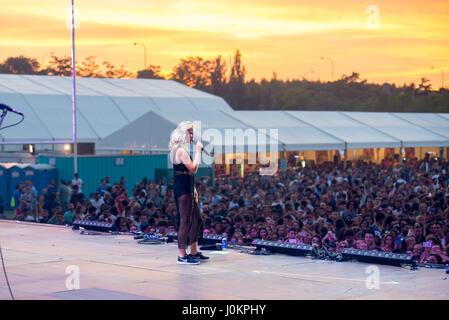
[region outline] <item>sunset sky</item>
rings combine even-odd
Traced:
[[[328,60],[319,60],[322,56],[332,58],[335,66],[335,79],[355,71],[370,82],[381,83],[386,81],[400,84],[417,80],[424,76],[431,80],[433,87],[441,87],[441,70],[429,67],[443,68],[446,73],[445,87],[449,87],[449,1],[385,0],[362,1],[350,0],[319,0],[315,1],[297,0],[180,0],[75,0],[75,4],[79,9],[79,27],[76,31],[78,61],[94,54],[99,62],[105,60],[134,72],[143,67],[143,47],[133,46],[134,42],[143,42],[148,49],[147,64],[161,65],[163,73],[168,74],[181,58],[195,56],[211,59],[220,54],[229,62],[230,57],[237,48],[242,52],[244,66],[248,69],[247,79],[271,78],[274,71],[280,79],[306,77],[314,80],[318,78],[326,81],[331,79],[331,66]],[[9,56],[24,55],[48,61],[51,51],[59,56],[70,55],[70,29],[66,26],[70,18],[70,0],[0,0],[0,62]],[[369,5],[379,8],[378,29],[373,11],[366,13]]]

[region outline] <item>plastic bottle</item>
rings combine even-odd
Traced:
[[[225,236],[223,236],[222,241],[222,250],[227,250],[228,243],[227,242],[227,237]]]

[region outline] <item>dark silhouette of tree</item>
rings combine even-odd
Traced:
[[[0,73],[21,74],[37,74],[39,70],[40,66],[36,58],[31,58],[21,55],[17,57],[8,57],[0,66]]]
[[[210,86],[211,81],[210,77],[212,70],[212,65],[211,61],[202,59],[201,57],[189,57],[185,59],[181,59],[180,63],[176,66],[174,68],[170,76],[170,79],[180,82],[184,84],[198,89],[203,90]]]
[[[423,76],[420,80],[421,82],[415,92],[417,93],[415,94],[422,94],[427,95],[431,90],[431,85],[430,80],[424,77]]]
[[[101,64],[106,68],[106,70],[103,76],[106,78],[129,78],[133,77],[133,73],[130,72],[125,70],[123,65],[120,66],[120,68],[117,68],[113,65],[107,61],[105,61]]]
[[[138,71],[137,74],[137,78],[157,79],[165,79],[161,72],[161,68],[160,66],[150,65],[147,69]]]
[[[240,106],[244,96],[245,92],[245,82],[246,68],[243,66],[241,57],[243,57],[238,49],[235,52],[231,69],[231,73],[229,81],[229,96],[230,104],[236,107]]]
[[[100,70],[99,66],[95,61],[96,56],[89,56],[85,58],[85,59],[81,64],[76,66],[76,75],[82,77],[91,77],[96,78],[94,77],[102,78],[104,77]]]
[[[51,55],[50,60],[46,69],[43,69],[41,72],[44,74],[55,76],[71,76],[72,74],[71,63],[72,63],[71,58],[70,56],[59,57],[55,55]]]
[[[234,109],[241,110],[318,110],[362,111],[383,112],[428,112],[449,113],[449,90],[442,88],[438,91],[432,90],[430,81],[423,77],[418,85],[414,83],[399,85],[385,83],[380,85],[368,82],[360,77],[359,73],[353,72],[349,75],[342,75],[338,80],[330,82],[310,81],[303,79],[280,80],[275,72],[271,79],[266,79],[245,81],[246,69],[242,63],[242,55],[237,48],[231,65],[229,80],[226,76],[227,66],[221,56],[217,56],[213,61],[207,60],[200,57],[189,57],[181,60],[171,73],[170,78],[195,88],[215,94],[224,98]],[[53,55],[47,66],[41,70],[37,59],[20,56],[7,58],[0,66],[0,73],[37,74],[60,76],[71,76],[71,57],[58,57]],[[122,65],[119,69],[107,61],[97,64],[94,56],[89,56],[82,63],[77,62],[77,76],[123,78],[133,77],[146,78],[163,78],[160,66],[151,66],[145,70],[140,70],[137,75],[127,71]]]
[[[211,89],[211,93],[221,96],[226,96],[226,89],[227,81],[226,77],[227,67],[226,62],[223,60],[221,54],[214,59],[212,66],[212,70],[210,76]]]

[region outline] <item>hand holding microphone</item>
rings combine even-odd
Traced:
[[[195,141],[196,146],[196,150],[199,152],[203,151],[203,146],[201,142],[199,141]]]
[[[199,152],[203,152],[208,156],[210,156],[210,153],[206,150],[204,148],[201,142],[199,141],[194,140],[193,142],[196,144],[196,151]]]

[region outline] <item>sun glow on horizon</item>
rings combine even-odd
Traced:
[[[142,68],[143,52],[141,47],[132,46],[134,42],[146,43],[148,64],[160,65],[164,74],[168,74],[181,58],[189,56],[201,56],[207,60],[221,54],[229,65],[230,57],[237,48],[242,52],[244,64],[248,70],[247,79],[270,78],[274,71],[280,79],[297,78],[310,70],[315,71],[307,75],[311,79],[331,80],[330,62],[320,60],[321,56],[333,57],[336,78],[356,71],[369,82],[382,83],[386,80],[399,84],[411,82],[424,76],[432,81],[434,87],[441,86],[441,69],[449,71],[449,20],[449,3],[441,0],[423,2],[416,0],[397,2],[378,0],[375,4],[379,9],[379,29],[368,29],[366,8],[369,4],[354,0],[339,1],[325,0],[316,3],[300,4],[296,1],[250,0],[244,2],[233,0],[216,0],[206,3],[202,0],[167,0],[162,3],[143,0],[78,0],[74,3],[79,8],[80,28],[76,30],[78,62],[88,56],[96,56],[102,61],[106,60],[117,66],[124,65],[127,70],[134,72]],[[70,31],[66,26],[69,1],[45,0],[38,2],[26,0],[0,0],[3,9],[0,13],[0,62],[9,56],[23,55],[36,58],[41,63],[46,52],[53,51],[59,56],[70,55]]]

